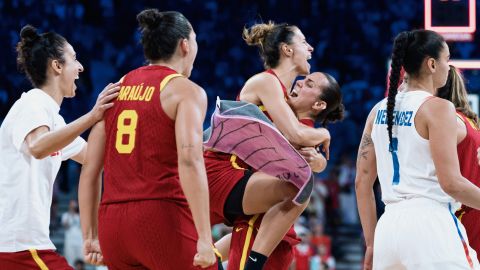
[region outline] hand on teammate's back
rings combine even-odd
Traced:
[[[102,120],[104,115],[105,111],[113,106],[113,102],[112,102],[119,94],[120,86],[121,82],[116,82],[118,83],[109,83],[102,91],[99,95],[97,99],[96,103],[90,112],[90,113],[95,121],[96,122]]]
[[[84,258],[85,262],[86,262],[93,265],[104,265],[103,258],[103,256],[100,249],[100,245],[98,239],[85,239],[83,245],[83,250]]]
[[[197,243],[197,252],[194,257],[193,265],[195,266],[199,266],[203,268],[206,268],[218,262],[213,249],[213,245],[211,241],[207,241],[199,239]]]

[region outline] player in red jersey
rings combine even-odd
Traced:
[[[315,122],[324,126],[328,123],[343,119],[343,110],[342,97],[339,85],[333,77],[326,73],[316,72],[305,77],[305,79],[297,81],[290,95],[289,103],[301,123],[313,128]],[[239,217],[235,220],[232,234],[226,236],[220,242],[216,244],[224,259],[228,259],[228,269],[233,270],[241,269],[245,264],[247,255],[250,251],[259,230],[263,215],[257,215],[253,216],[245,216]],[[293,259],[293,246],[299,242],[299,241],[292,226],[283,239],[268,258],[264,266],[264,270],[277,270],[288,269]],[[326,159],[313,158],[319,154],[313,149],[309,148],[299,149],[311,166],[317,172],[322,171],[326,166]],[[325,104],[320,110],[315,107],[316,102]]]
[[[262,269],[267,258],[286,234],[307,205],[308,201],[300,205],[295,205],[292,201],[298,190],[292,185],[275,177],[259,172],[251,172],[246,165],[234,155],[205,151],[205,159],[211,196],[212,214],[212,224],[223,222],[232,223],[237,216],[265,213],[255,242],[249,255],[249,259],[245,266],[246,270]],[[295,26],[284,24],[275,24],[271,22],[267,24],[258,24],[244,30],[243,36],[247,44],[258,46],[267,71],[256,75],[248,80],[239,95],[239,99],[258,105],[263,111],[267,111],[276,126],[293,145],[313,147],[323,143],[326,150],[331,136],[326,129],[312,129],[300,123],[286,101],[288,98],[287,89],[291,89],[294,80],[297,76],[309,74],[310,66],[307,61],[311,56],[313,49],[306,41],[301,31]],[[317,110],[326,104],[318,103],[314,105]],[[315,152],[315,158],[322,158]]]
[[[480,132],[479,119],[477,115],[472,109],[468,101],[468,94],[465,87],[464,81],[460,73],[455,67],[450,65],[450,69],[446,85],[438,90],[437,95],[452,102],[456,109],[457,113],[457,148],[461,174],[475,185],[480,187],[480,167],[476,158],[477,150],[480,146]],[[480,210],[474,209],[468,206],[462,205],[461,209],[455,213],[464,226],[466,230],[470,245],[477,253],[478,258],[480,259]]]
[[[209,214],[208,188],[202,152],[202,126],[206,111],[207,99],[203,89],[188,79],[197,53],[195,34],[189,21],[179,12],[160,12],[154,8],[140,12],[137,16],[141,31],[144,54],[150,65],[133,70],[122,78],[122,88],[113,109],[101,124],[95,126],[89,137],[88,161],[82,169],[79,194],[82,225],[85,241],[85,257],[87,261],[96,264],[104,262],[111,269],[158,269],[167,270],[207,268],[216,262],[212,243]],[[104,193],[99,207],[101,181],[99,177],[104,162]],[[97,229],[97,211],[98,215],[98,234]],[[208,269],[217,269],[216,265]]]

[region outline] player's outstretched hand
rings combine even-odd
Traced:
[[[86,262],[93,265],[102,265],[104,264],[103,260],[103,256],[101,252],[99,243],[98,239],[85,239],[83,245],[83,250],[84,258],[85,262]]]
[[[198,240],[197,245],[197,252],[194,257],[193,265],[195,266],[199,266],[203,268],[206,268],[216,263],[217,261],[217,257],[216,257],[213,249],[213,245],[211,241],[206,241]]]

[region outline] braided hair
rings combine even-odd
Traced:
[[[392,137],[393,129],[395,100],[398,90],[398,85],[400,78],[401,69],[403,67],[408,75],[413,77],[419,74],[423,62],[426,57],[431,57],[435,59],[438,59],[445,42],[442,36],[433,31],[427,30],[415,30],[400,33],[395,38],[392,52],[391,71],[389,78],[389,84],[387,102],[387,127],[389,139],[389,151],[393,151]]]

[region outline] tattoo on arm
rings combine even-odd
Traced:
[[[182,144],[181,148],[184,149],[193,149],[195,146],[192,144]]]
[[[370,145],[373,145],[373,142],[370,135],[368,134],[364,134],[361,141],[358,153],[357,159],[363,158],[363,159],[367,160],[368,154],[370,150]]]

